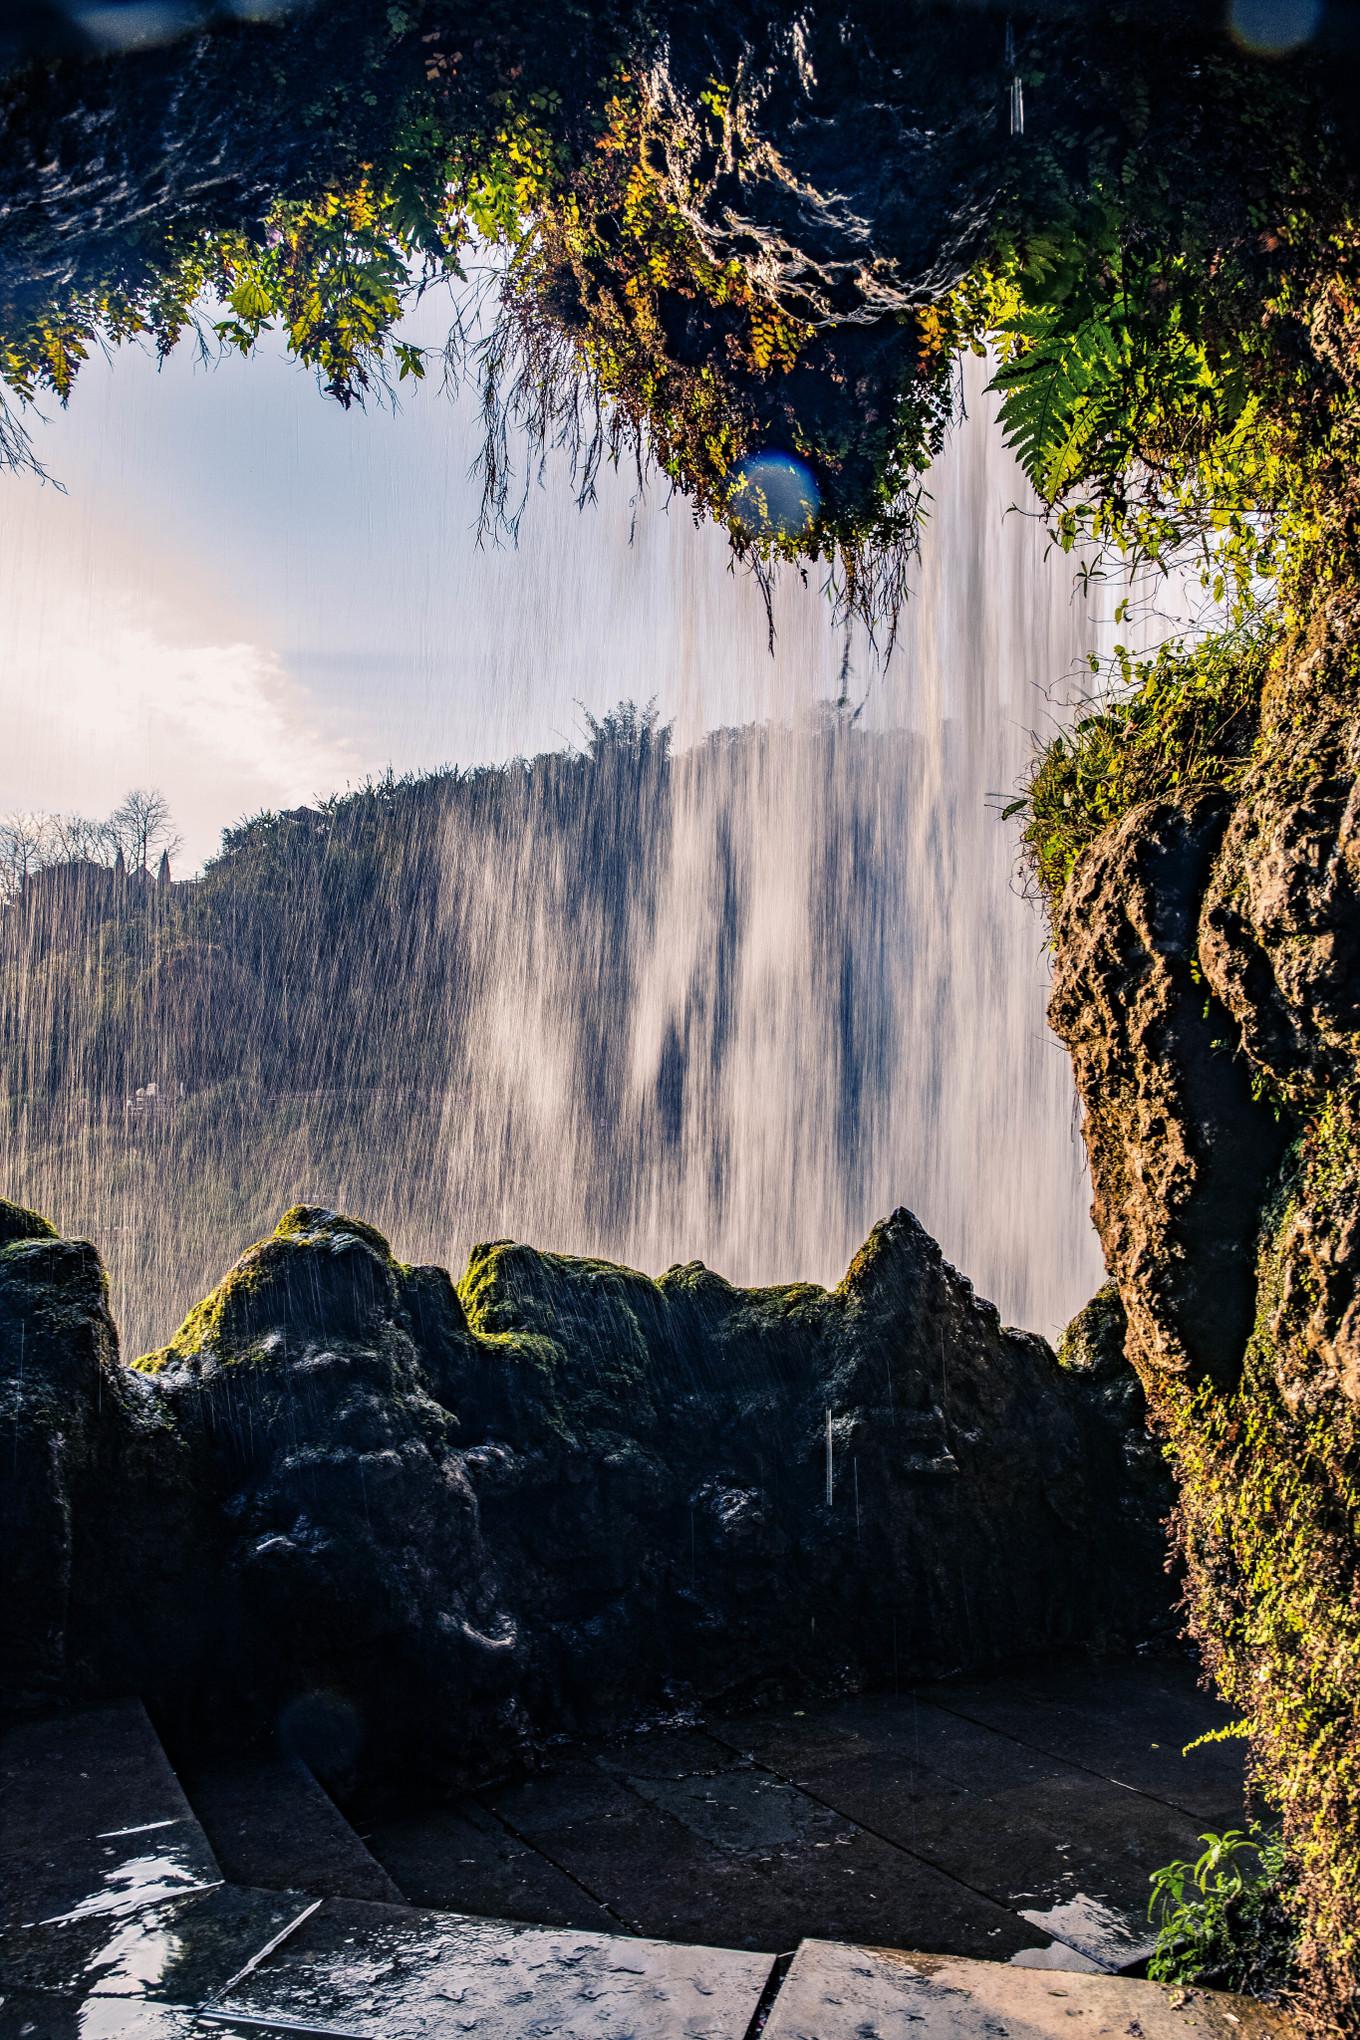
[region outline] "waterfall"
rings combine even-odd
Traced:
[[[87,1095],[90,1041],[65,1058],[50,1103],[26,1080],[11,1087],[9,1189],[100,1244],[132,1348],[159,1340],[243,1246],[295,1199],[346,1207],[387,1229],[400,1256],[458,1266],[473,1241],[513,1234],[547,1248],[619,1258],[650,1271],[697,1257],[738,1282],[837,1281],[874,1220],[906,1203],[1008,1320],[1053,1334],[1101,1279],[1067,1061],[1046,1028],[1043,922],[1017,880],[1015,827],[998,813],[1055,713],[1053,690],[1100,634],[1100,619],[1073,594],[1070,562],[1051,559],[989,412],[980,363],[967,363],[968,416],[932,476],[931,520],[895,651],[884,671],[855,640],[846,701],[832,703],[843,640],[815,590],[780,598],[777,650],[758,683],[766,713],[751,723],[751,687],[731,685],[734,583],[674,597],[690,628],[681,683],[642,667],[630,692],[677,725],[669,757],[655,731],[606,728],[594,760],[559,755],[437,790],[346,918],[321,937],[301,883],[269,933],[227,956],[221,918],[197,945],[159,933],[133,966],[105,942],[99,970],[127,968],[122,1008],[137,1014],[120,1097]],[[6,1025],[28,1050],[79,1031],[80,966],[15,958],[10,945]],[[692,576],[697,551],[668,535],[644,571]],[[333,842],[315,868],[324,891],[348,870]],[[558,648],[543,628],[533,655],[551,663]],[[709,533],[696,557],[722,567]]]
[[[1032,519],[1006,515],[1020,481],[995,429],[973,414],[940,467],[921,571],[892,662],[861,703],[700,738],[672,760],[664,796],[639,807],[633,782],[600,784],[591,869],[535,827],[498,835],[493,857],[462,822],[445,839],[447,884],[467,912],[473,967],[460,1001],[465,1045],[443,1120],[439,1194],[460,1240],[514,1233],[557,1248],[614,1255],[651,1270],[698,1257],[740,1283],[838,1279],[874,1219],[906,1202],[1009,1320],[1054,1332],[1100,1281],[1067,1061],[1046,1028],[1042,919],[1017,880],[1015,830],[999,816],[1053,707],[1053,689],[1099,633]],[[808,607],[780,627],[830,636],[826,611]],[[810,667],[815,652],[781,643],[780,656]],[[970,414],[988,404],[971,374]]]

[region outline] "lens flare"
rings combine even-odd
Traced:
[[[1315,35],[1322,16],[1322,0],[1230,0],[1228,24],[1230,34],[1240,47],[1254,54],[1280,56],[1292,53],[1307,44]]]
[[[792,453],[764,450],[745,456],[731,471],[728,487],[728,512],[734,525],[752,537],[800,538],[812,529],[820,507],[820,489],[807,464]]]

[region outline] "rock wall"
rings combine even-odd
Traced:
[[[248,1253],[163,1350],[121,1367],[94,1250],[56,1239],[40,1219],[0,1206],[0,1394],[23,1477],[0,1491],[0,1574],[10,1695],[29,1699],[114,1688],[138,1690],[198,1745],[282,1735],[340,1786],[399,1762],[458,1779],[505,1764],[543,1733],[598,1727],[653,1707],[946,1673],[1036,1653],[1136,1640],[1168,1623],[1160,1525],[1169,1495],[1143,1440],[1141,1393],[1116,1356],[1075,1345],[1064,1369],[1041,1339],[1005,1328],[906,1211],[877,1226],[840,1286],[740,1291],[696,1262],[651,1278],[502,1241],[477,1249],[457,1290],[443,1269],[403,1267],[369,1226],[300,1207]]]
[[[1318,2030],[1360,2031],[1360,1299],[1360,605],[1338,599],[1277,653],[1259,704],[1259,731],[1249,759],[1222,784],[1173,790],[1136,808],[1082,854],[1055,913],[1054,1024],[1069,1046],[1084,1102],[1098,1225],[1128,1321],[1128,1350],[1174,1451],[1190,1624],[1226,1696],[1250,1724],[1259,1779],[1269,1802],[1282,1808],[1301,1873],[1309,1986]]]
[[[205,1574],[208,1556],[194,1456],[166,1401],[149,1382],[119,1364],[117,1336],[108,1312],[106,1284],[95,1248],[63,1239],[38,1215],[0,1201],[0,1547],[0,1690],[11,1705],[89,1690],[138,1690],[143,1668],[174,1657],[187,1668],[196,1657],[200,1618],[185,1581]]]

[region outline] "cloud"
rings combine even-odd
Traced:
[[[159,787],[168,798],[184,840],[183,863],[192,868],[213,852],[222,826],[262,806],[293,806],[355,779],[363,767],[353,745],[315,698],[295,683],[272,648],[245,640],[215,642],[168,598],[133,597],[87,580],[72,599],[71,579],[55,570],[4,590],[5,622],[0,682],[0,808],[67,809],[106,813],[133,784]]]

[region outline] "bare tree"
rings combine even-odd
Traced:
[[[108,819],[107,827],[112,843],[123,852],[127,868],[132,871],[149,871],[152,856],[159,851],[174,853],[180,846],[181,838],[173,826],[168,800],[155,789],[132,789]]]
[[[52,817],[39,814],[17,812],[0,819],[0,902],[7,903],[17,897],[28,878],[52,860],[53,838]]]
[[[48,817],[51,837],[52,861],[61,862],[91,861],[106,864],[112,861],[115,845],[110,823],[73,813]]]
[[[77,813],[55,814],[16,812],[0,818],[0,907],[17,898],[30,878],[49,866],[91,861],[130,871],[149,872],[159,853],[163,883],[168,877],[168,859],[180,846],[181,838],[174,828],[166,796],[155,790],[133,789],[108,819],[101,821]]]

